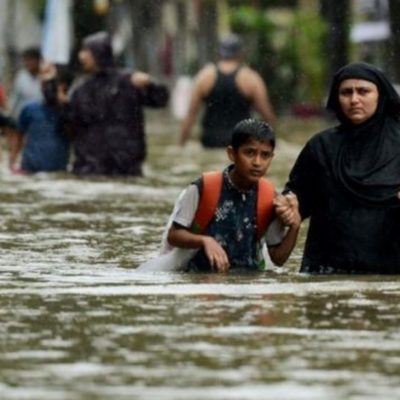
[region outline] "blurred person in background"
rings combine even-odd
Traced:
[[[30,101],[42,101],[42,96],[41,85],[39,77],[41,58],[40,49],[33,47],[25,50],[21,53],[22,61],[22,68],[17,73],[12,88],[9,105],[9,114],[7,126],[4,131],[7,140],[9,155],[9,167],[12,173],[17,173],[21,172],[17,166],[17,157],[22,145],[22,135],[18,132],[17,123],[20,113],[24,105]]]
[[[26,102],[34,100],[38,101],[42,100],[42,95],[40,77],[39,78],[40,71],[41,57],[40,50],[36,48],[29,48],[22,52],[22,61],[23,67],[18,71],[14,81],[11,97],[11,114],[14,119],[17,120],[22,109]]]
[[[65,120],[64,115],[65,115],[68,101],[67,95],[67,91],[72,81],[72,76],[66,67],[49,64],[43,64],[41,68],[40,77],[43,100],[39,101],[32,101],[25,104],[22,109],[19,116],[18,121],[19,134],[23,136],[24,141],[21,164],[22,172],[28,173],[62,171],[66,170],[69,159],[69,139],[67,135]]]
[[[276,118],[270,102],[266,85],[260,75],[248,66],[244,64],[241,39],[233,34],[221,40],[219,49],[220,61],[215,64],[208,64],[196,75],[188,112],[182,123],[179,142],[183,147],[190,136],[191,130],[196,121],[200,108],[204,104],[204,110],[201,123],[201,143],[205,148],[226,147],[230,142],[230,138],[233,127],[240,121],[249,118],[253,109],[259,113],[262,119],[274,126]]]
[[[9,141],[10,134],[14,132],[15,132],[16,126],[14,121],[8,116],[7,109],[4,109],[0,107],[0,134],[6,136]],[[2,156],[2,147],[0,144],[0,160]]]
[[[119,72],[116,67],[109,34],[105,32],[97,32],[85,38],[79,54],[79,60],[84,71],[89,75],[72,93],[70,107],[70,118],[75,136],[74,141],[75,161],[73,167],[73,172],[80,175],[121,175],[142,176],[142,164],[146,156],[145,129],[144,107],[162,107],[166,105],[170,96],[166,86],[156,82],[147,74],[142,72],[126,73]]]
[[[8,124],[8,119],[6,115],[6,112],[8,108],[7,103],[5,89],[3,85],[0,80],[0,134],[3,134],[4,129],[6,129]],[[2,148],[0,145],[0,160],[2,156]]]

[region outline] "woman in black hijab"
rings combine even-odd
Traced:
[[[111,44],[111,36],[105,32],[97,32],[85,38],[79,54],[79,60],[84,71],[88,75],[84,81],[76,87],[71,96],[69,119],[75,134],[74,144],[75,156],[73,172],[80,175],[126,175],[135,176],[142,175],[142,165],[146,156],[145,113],[145,107],[159,108],[164,107],[167,103],[169,95],[167,87],[152,80],[149,75],[137,71],[131,74],[119,71],[116,67]]]
[[[400,115],[400,97],[383,73],[373,66],[365,63],[352,63],[340,69],[333,78],[326,109],[333,111],[340,122],[338,126],[326,130],[312,137],[301,152],[290,174],[286,189],[297,193],[300,205],[300,211],[303,218],[311,218],[300,272],[321,273],[400,273]]]

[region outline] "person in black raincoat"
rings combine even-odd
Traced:
[[[291,172],[286,187],[286,191],[293,191],[298,197],[302,218],[310,218],[308,231],[301,268],[301,272],[316,273],[361,273],[400,274],[400,121],[400,97],[382,72],[373,66],[365,63],[352,63],[342,68],[335,74],[328,97],[327,108],[335,113],[339,121],[339,125],[321,132],[310,139],[301,152]]]
[[[117,71],[114,61],[110,37],[106,32],[97,32],[84,39],[82,48],[79,53],[79,59],[85,72],[90,74],[89,78],[74,90],[71,97],[69,118],[76,136],[73,143],[75,154],[73,172],[80,175],[125,175],[140,176],[142,172],[142,164],[146,156],[144,106],[155,107],[162,107],[166,105],[169,95],[166,86],[153,82],[148,74],[138,72],[127,74]]]

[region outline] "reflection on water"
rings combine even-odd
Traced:
[[[155,135],[149,137],[150,155],[145,178],[112,180],[102,179],[77,179],[67,175],[9,176],[3,165],[0,200],[1,227],[0,322],[1,353],[0,362],[0,399],[212,399],[399,399],[400,349],[399,313],[400,309],[400,279],[396,277],[310,277],[297,274],[301,253],[300,244],[286,267],[262,274],[222,275],[147,274],[135,272],[136,266],[155,254],[163,227],[174,200],[181,189],[203,170],[220,169],[226,164],[223,151],[204,152],[195,142],[182,151],[173,145],[175,136]],[[281,141],[270,176],[280,188],[298,148]]]

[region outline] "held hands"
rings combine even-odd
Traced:
[[[290,193],[283,195],[277,195],[274,200],[273,203],[275,207],[275,211],[278,218],[282,221],[284,225],[295,228],[299,227],[301,223],[301,217],[299,211],[299,205],[297,197],[295,194],[290,192]]]
[[[230,266],[229,264],[229,260],[225,251],[219,243],[213,238],[209,236],[203,236],[203,244],[204,250],[213,270],[217,272],[227,272]]]

